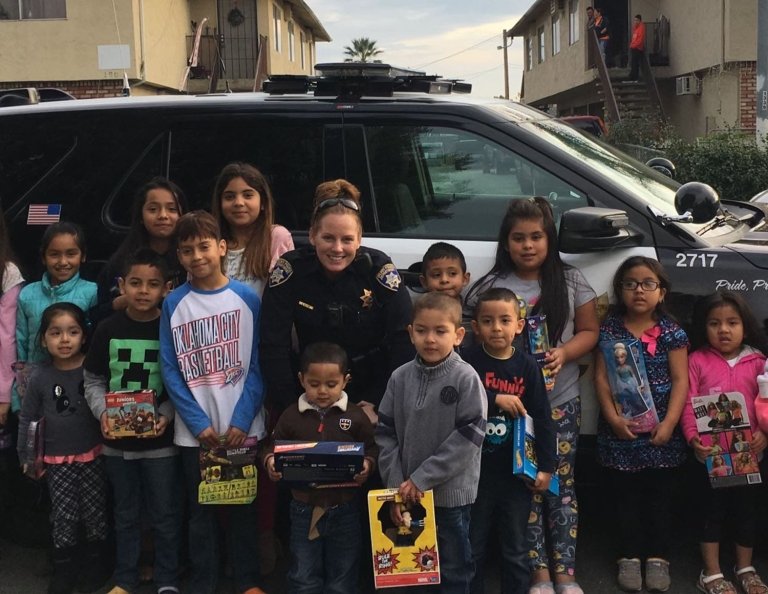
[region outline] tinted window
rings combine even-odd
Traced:
[[[380,232],[416,237],[494,240],[500,220],[510,199],[543,196],[549,198],[558,220],[564,210],[588,205],[587,196],[532,162],[502,146],[465,130],[444,127],[380,126],[366,128],[371,175]]]

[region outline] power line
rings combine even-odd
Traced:
[[[484,40],[466,48],[459,51],[438,59],[431,62],[420,65],[415,67],[416,69],[420,69],[445,60],[450,58],[461,54],[465,52],[473,49],[498,37],[498,34],[496,34]]]

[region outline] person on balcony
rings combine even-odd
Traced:
[[[609,21],[603,14],[601,9],[597,7],[594,7],[594,27],[598,37],[601,56],[604,62],[606,62],[607,49],[610,39]]]
[[[630,50],[630,72],[628,80],[633,81],[639,80],[639,71],[640,63],[643,58],[645,47],[646,27],[643,22],[640,14],[636,14],[633,18],[632,35],[629,48]]]

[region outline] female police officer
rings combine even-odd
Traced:
[[[390,258],[380,251],[361,246],[362,220],[360,214],[360,193],[355,186],[343,179],[321,183],[316,190],[309,236],[312,247],[287,252],[277,262],[270,275],[262,306],[260,360],[269,398],[281,409],[294,402],[300,393],[292,351],[292,327],[296,330],[300,350],[317,341],[335,342],[345,348],[350,358],[352,380],[346,388],[352,402],[380,403],[391,371],[415,356],[407,332],[411,311],[409,294]]]

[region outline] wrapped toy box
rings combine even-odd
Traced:
[[[274,448],[275,464],[276,470],[282,473],[283,479],[287,483],[318,488],[325,486],[358,486],[353,480],[354,476],[362,471],[364,458],[364,444],[359,442],[348,442],[326,441],[310,442],[283,440],[276,440]]]
[[[403,504],[397,489],[371,490],[368,494],[368,509],[372,544],[374,580],[376,589],[396,587],[424,585],[440,584],[439,561],[433,495],[432,491],[426,491],[420,503]],[[401,513],[407,521],[402,527],[395,526],[390,516],[390,505],[402,505]]]

